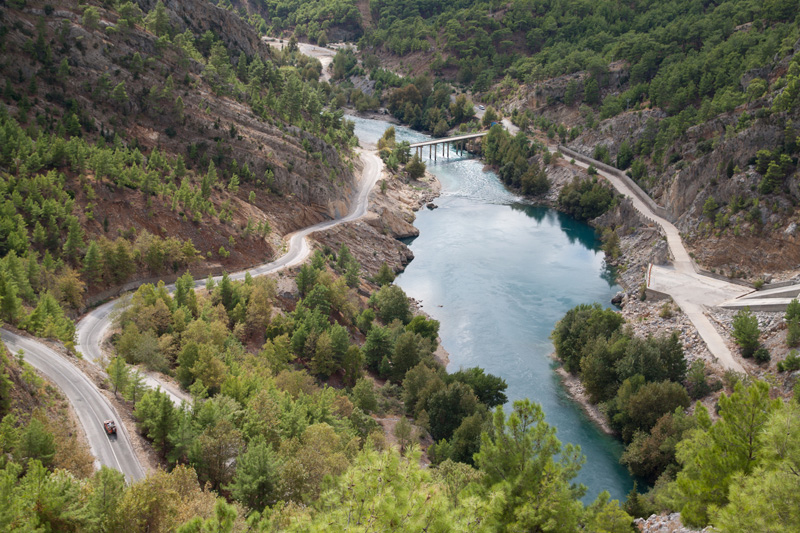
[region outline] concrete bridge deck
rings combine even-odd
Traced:
[[[481,132],[446,138],[442,138],[411,144],[409,148],[420,148],[425,146],[429,146],[446,143],[455,143],[487,136],[488,131],[484,132]]]
[[[427,141],[411,144],[410,148],[414,150],[417,155],[422,156],[424,147],[429,147],[429,158],[436,161],[438,153],[438,146],[442,144],[442,157],[450,157],[450,145],[454,143],[456,153],[463,153],[467,141],[480,138],[487,135],[488,131],[457,136],[445,138],[434,139]]]

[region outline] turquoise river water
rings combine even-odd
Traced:
[[[626,469],[618,463],[622,448],[618,441],[600,431],[567,394],[553,368],[550,333],[558,320],[576,304],[598,302],[607,305],[618,290],[606,265],[593,228],[551,209],[528,205],[506,190],[493,172],[484,170],[481,161],[470,157],[441,157],[441,147],[437,162],[427,161],[428,169],[442,184],[442,195],[435,201],[439,209],[418,211],[415,223],[421,234],[409,244],[415,258],[395,281],[410,296],[421,301],[423,310],[439,321],[442,344],[450,355],[449,371],[476,366],[507,380],[509,401],[527,397],[541,404],[549,424],[556,426],[558,439],[580,445],[587,460],[576,480],[589,487],[585,501],[591,501],[603,490],[608,490],[614,498],[622,500],[634,484]],[[362,144],[375,144],[388,126],[385,122],[351,117],[356,125],[355,131]],[[398,126],[396,139],[418,142],[430,137]]]

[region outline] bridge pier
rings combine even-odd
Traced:
[[[438,145],[442,144],[442,156],[450,159],[450,145],[452,142],[456,155],[463,156],[466,149],[466,144],[469,140],[484,137],[488,132],[483,132],[466,134],[453,137],[436,139],[413,144],[409,147],[415,149],[417,154],[421,159],[423,152],[422,150],[424,146],[429,146],[429,151],[428,158],[434,161],[438,161]]]

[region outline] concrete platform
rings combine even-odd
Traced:
[[[738,298],[740,299],[730,300],[722,303],[718,306],[726,309],[739,310],[749,307],[751,311],[778,312],[785,312],[789,303],[794,298]]]
[[[742,299],[754,299],[777,298],[786,298],[791,299],[800,297],[800,285],[793,285],[791,286],[755,291],[742,297]]]

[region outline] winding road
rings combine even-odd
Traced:
[[[4,329],[0,329],[0,337],[10,351],[16,353],[23,349],[25,361],[44,374],[61,389],[73,407],[86,434],[96,466],[103,465],[116,469],[124,473],[129,481],[135,481],[145,477],[145,472],[134,452],[125,427],[119,422],[117,434],[109,437],[102,428],[102,421],[112,419],[119,421],[119,417],[109,401],[100,392],[94,383],[78,368],[67,359],[36,339],[16,334]]]
[[[37,339],[21,335],[0,328],[0,336],[11,353],[24,350],[25,360],[55,383],[64,393],[74,408],[87,437],[97,465],[104,465],[122,471],[130,482],[145,478],[145,471],[134,452],[126,429],[111,404],[101,393],[98,388],[78,367]],[[319,223],[287,236],[288,252],[278,259],[252,269],[231,274],[232,279],[243,279],[248,272],[253,277],[273,273],[302,263],[311,254],[311,247],[306,238],[309,234],[327,229],[339,224],[356,220],[367,212],[370,194],[381,174],[382,162],[375,153],[360,151],[363,167],[356,194],[352,197],[350,212],[344,217]],[[89,360],[97,364],[103,361],[102,343],[111,327],[113,310],[129,301],[130,294],[96,307],[77,323],[78,343],[75,348]],[[187,399],[187,394],[152,374],[148,374],[145,381],[152,386],[159,386],[168,393],[176,405]],[[107,437],[101,423],[107,419],[117,420],[118,433],[116,437]],[[196,288],[204,286],[205,280],[196,282]],[[174,290],[174,284],[168,288]]]
[[[360,155],[363,163],[363,167],[356,194],[352,199],[349,213],[341,218],[322,222],[291,234],[286,237],[288,244],[288,252],[276,260],[251,269],[231,274],[230,278],[236,280],[244,279],[247,273],[254,277],[270,274],[300,264],[306,260],[311,252],[311,247],[306,237],[315,232],[322,231],[342,223],[357,220],[366,214],[369,206],[369,196],[381,174],[383,163],[375,153],[362,151]],[[86,314],[76,325],[78,342],[76,348],[87,359],[98,364],[102,362],[105,355],[102,348],[102,344],[111,328],[113,311],[129,302],[130,294],[115,300],[108,302]],[[189,399],[184,391],[161,379],[155,373],[148,373],[145,380],[151,387],[160,386],[170,397],[176,406]],[[129,471],[127,466],[123,465],[119,469],[133,478],[133,471]],[[205,280],[200,280],[195,283],[196,289],[205,286]],[[83,424],[88,433],[94,429],[92,425]],[[87,379],[82,390],[93,385]],[[101,463],[118,468],[112,464],[100,458]],[[167,290],[174,291],[174,285],[170,285]],[[219,275],[214,281],[222,280]],[[103,427],[97,425],[101,432]]]
[[[635,209],[661,227],[666,237],[673,260],[672,266],[652,266],[647,278],[648,288],[668,294],[683,311],[694,325],[711,353],[724,368],[744,373],[744,368],[736,359],[723,338],[704,312],[705,306],[716,306],[728,300],[739,297],[752,291],[752,289],[700,274],[696,271],[692,260],[682,241],[679,231],[672,223],[656,214],[632,189],[625,181],[599,167],[600,162],[582,155],[586,161],[576,160],[575,165],[584,168],[589,168],[588,161],[594,161],[598,174],[602,176],[621,194],[630,199]],[[551,152],[558,151],[557,147],[547,146]]]
[[[311,254],[311,248],[306,238],[310,234],[330,228],[339,224],[356,220],[366,214],[369,204],[369,194],[380,176],[383,163],[375,153],[361,151],[363,168],[356,195],[352,200],[349,213],[341,218],[322,222],[291,234],[286,237],[288,244],[288,251],[277,260],[259,266],[249,270],[245,270],[228,275],[232,280],[243,280],[248,273],[253,277],[271,274],[300,264]],[[104,356],[101,346],[112,324],[112,313],[116,308],[124,306],[131,297],[127,295],[99,306],[85,315],[76,325],[77,339],[76,349],[91,361],[98,363],[102,361]],[[195,288],[205,287],[205,280],[198,280],[195,284]],[[180,403],[180,396],[171,393],[175,402]],[[174,291],[174,284],[166,287],[170,291]],[[213,279],[218,282],[222,279],[219,275]]]

